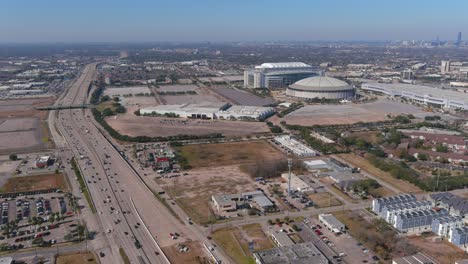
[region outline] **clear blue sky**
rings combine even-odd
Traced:
[[[468,0],[0,0],[0,42],[98,42],[181,41],[294,40],[365,40],[434,39],[438,35],[443,39],[455,39],[458,31],[462,31],[468,40]]]

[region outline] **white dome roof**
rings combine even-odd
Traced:
[[[339,80],[335,78],[322,76],[316,76],[300,80],[289,86],[291,88],[297,90],[313,91],[324,90],[322,91],[331,90],[329,91],[338,90],[344,90],[353,89],[353,87],[343,81]]]

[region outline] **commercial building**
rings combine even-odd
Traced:
[[[213,195],[211,201],[212,199],[213,204],[218,212],[225,212],[236,211],[237,209],[237,205],[236,201],[232,195],[228,195],[222,194],[224,195]]]
[[[450,237],[449,241],[455,245],[459,247],[467,247],[468,245],[468,227],[464,226],[465,227],[455,228],[450,230],[449,233],[449,237]]]
[[[270,231],[270,235],[272,239],[278,247],[282,247],[291,246],[295,244],[292,240],[288,235],[287,233],[275,230]]]
[[[463,227],[464,226],[463,221],[461,217],[448,215],[434,220],[432,224],[432,231],[436,234],[441,237],[448,237],[451,229]]]
[[[317,72],[315,68],[307,64],[300,62],[285,62],[281,63],[264,63],[252,69],[244,71],[244,88],[261,88],[276,89],[285,88],[289,85],[299,80],[317,75]]]
[[[229,194],[213,195],[211,199],[215,208],[219,213],[236,211],[240,208],[255,208],[263,212],[269,211],[275,207],[271,200],[261,191],[255,191],[251,192],[247,192],[238,194]]]
[[[397,258],[392,260],[392,264],[436,264],[436,262],[429,258],[429,257],[422,253],[417,253],[417,254],[409,256],[406,256],[401,258]]]
[[[275,112],[274,108],[270,107],[247,106],[235,105],[225,110],[216,111],[215,116],[220,119],[248,119],[263,120],[274,114]]]
[[[291,190],[294,191],[302,192],[303,193],[313,191],[313,188],[308,184],[293,173],[291,173]],[[288,189],[289,179],[289,173],[285,173],[281,174],[281,176],[286,182],[285,186],[284,186],[286,190]]]
[[[405,70],[401,72],[401,79],[404,80],[413,80],[414,78],[414,72],[411,70]]]
[[[320,222],[321,223],[330,230],[335,233],[338,233],[345,232],[346,228],[344,224],[342,223],[331,214],[319,214],[318,218]]]
[[[375,199],[372,202],[372,211],[378,215],[379,215],[385,206],[387,206],[395,204],[401,204],[416,201],[416,197],[412,194],[403,194],[401,195],[386,197]]]
[[[446,74],[451,72],[451,62],[449,61],[441,61],[441,74]]]
[[[283,136],[278,136],[274,138],[274,141],[281,145],[284,148],[291,152],[295,155],[301,157],[309,157],[316,156],[317,152],[304,144],[288,135],[281,135]]]
[[[286,91],[286,95],[293,97],[301,98],[306,99],[312,99],[316,98],[323,99],[347,99],[351,98],[355,96],[355,88],[345,82],[331,77],[317,76],[304,79],[298,81],[293,84],[289,85]]]
[[[328,264],[329,260],[322,254],[312,242],[308,242],[306,243],[302,243],[289,246],[279,247],[267,250],[257,252],[253,254],[256,264],[312,264]]]
[[[432,224],[435,219],[443,217],[448,215],[447,210],[443,209],[438,210],[422,210],[404,213],[399,214],[395,216],[395,221],[393,226],[401,232],[422,233],[420,232],[432,231]]]
[[[37,168],[44,168],[48,166],[50,162],[51,161],[50,156],[42,156],[37,159],[36,160],[36,164],[35,164]]]
[[[198,104],[192,104],[170,105],[160,105],[153,107],[144,108],[139,110],[141,115],[166,115],[173,114],[183,118],[204,119],[216,119],[216,112],[227,109],[229,106],[229,104],[222,102],[205,102]]]
[[[395,97],[400,97],[405,98],[419,104],[428,105],[435,107],[468,109],[468,94],[451,90],[446,90],[427,86],[407,84],[395,84],[373,83],[363,83],[361,87],[362,90],[384,94]]]

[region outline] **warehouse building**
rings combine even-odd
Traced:
[[[299,80],[317,75],[317,72],[315,68],[307,64],[300,62],[285,62],[281,63],[264,63],[252,69],[244,71],[244,88],[263,88],[274,89],[285,88],[289,85]]]
[[[204,119],[215,119],[218,111],[227,109],[230,105],[228,103],[220,102],[203,102],[205,103],[193,104],[169,105],[160,105],[153,107],[144,108],[139,110],[140,115],[166,115],[173,114],[183,118]]]
[[[306,99],[312,99],[316,98],[323,99],[349,99],[355,97],[355,88],[343,81],[339,80],[335,78],[322,76],[317,76],[304,79],[298,81],[293,84],[289,85],[286,91],[286,95],[293,97],[301,98]]]
[[[417,103],[425,105],[430,105],[435,107],[454,108],[468,109],[468,94],[461,92],[419,85],[405,84],[395,84],[373,83],[363,83],[361,87],[362,90],[388,95],[394,97],[402,97]]]
[[[386,205],[378,215],[382,218],[387,222],[391,224],[394,224],[395,220],[395,216],[402,213],[407,213],[422,210],[428,210],[432,208],[432,203],[429,201],[416,201],[412,202],[400,204]]]
[[[235,199],[239,199],[237,197],[233,197],[233,195],[228,195],[222,194],[224,195],[214,195],[212,196],[212,200],[213,204],[218,212],[227,212],[236,211],[237,209],[237,204]]]
[[[463,227],[464,226],[462,218],[457,216],[452,216],[448,215],[434,220],[432,224],[432,231],[436,234],[441,237],[449,237],[449,233],[451,229]]]
[[[380,214],[384,207],[389,205],[407,203],[416,201],[416,197],[412,194],[403,194],[401,195],[386,197],[375,199],[372,202],[372,211],[378,215]]]
[[[339,233],[347,231],[346,230],[346,228],[344,224],[342,223],[331,214],[319,214],[318,218],[320,222],[321,223],[330,230],[335,233]]]
[[[448,215],[447,210],[443,209],[439,210],[421,210],[412,212],[404,213],[399,214],[395,216],[395,222],[393,226],[401,232],[422,233],[420,232],[432,231],[432,224],[435,219],[443,217]]]
[[[329,260],[322,254],[312,242],[308,242],[306,243],[302,243],[289,246],[279,247],[267,250],[259,251],[253,254],[256,264],[277,264],[281,263],[288,264],[328,264]]]
[[[449,237],[450,237],[449,241],[455,245],[459,247],[465,247],[465,249],[468,245],[468,227],[464,226],[465,227],[455,228],[450,230],[449,233]]]
[[[309,157],[316,156],[317,152],[306,145],[288,135],[281,135],[283,136],[278,136],[274,138],[274,141],[279,144],[284,148],[291,152],[295,155],[301,157]]]
[[[269,117],[275,113],[274,108],[270,107],[247,106],[235,105],[225,110],[216,111],[215,116],[220,119],[246,119],[263,120]]]

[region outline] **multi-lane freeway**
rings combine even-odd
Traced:
[[[153,193],[140,178],[136,171],[132,169],[128,162],[102,133],[95,122],[89,109],[65,109],[52,116],[50,122],[60,133],[53,133],[55,142],[61,150],[61,160],[70,160],[74,157],[81,171],[97,212],[95,215],[88,213],[82,218],[87,222],[89,229],[98,231],[97,239],[89,242],[93,249],[104,254],[100,261],[106,263],[121,263],[119,248],[123,249],[132,263],[170,263],[160,248],[170,246],[186,241],[197,241],[208,244],[209,242],[204,233],[194,225],[187,225],[176,219],[162,203],[156,199]],[[91,93],[88,88],[96,73],[96,64],[89,64],[83,70],[80,76],[63,96],[55,104],[68,105],[76,105],[89,103]],[[213,252],[219,260],[226,264],[232,262],[221,252]],[[177,232],[180,236],[175,240],[168,234]]]

